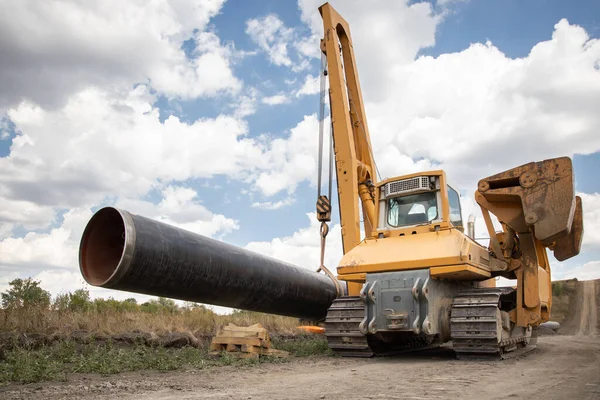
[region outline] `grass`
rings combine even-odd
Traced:
[[[175,313],[153,313],[137,311],[100,310],[80,311],[61,311],[37,307],[14,309],[0,309],[0,333],[19,333],[68,336],[75,331],[83,331],[94,334],[107,336],[135,332],[147,332],[162,335],[170,333],[191,333],[197,335],[211,335],[215,333],[218,327],[232,323],[243,326],[259,323],[270,332],[287,335],[291,335],[299,333],[297,329],[298,320],[294,318],[254,312],[243,311],[228,315],[218,315],[207,309],[199,308],[179,310]]]
[[[299,336],[292,339],[288,339],[276,338],[272,340],[273,347],[277,349],[286,351],[295,356],[300,357],[321,356],[325,355],[329,357],[332,353],[328,346],[326,338],[324,336],[316,335],[305,335],[303,336]]]
[[[219,358],[210,358],[206,348],[183,347],[179,349],[138,345],[123,346],[111,342],[101,343],[80,344],[69,340],[65,340],[37,348],[15,347],[4,352],[4,360],[0,362],[0,384],[7,384],[11,382],[28,383],[43,381],[64,381],[70,373],[96,373],[106,375],[130,371],[145,370],[170,371],[185,368],[202,369],[226,365],[250,366],[266,362],[286,362],[287,359],[281,359],[266,357],[259,360],[241,359],[225,353]],[[318,336],[303,336],[293,340],[273,339],[273,348],[289,351],[292,356],[303,357],[330,354],[325,338]]]
[[[299,321],[295,318],[238,310],[229,315],[218,315],[205,306],[188,303],[181,307],[171,300],[162,298],[139,304],[132,299],[118,301],[110,298],[90,300],[88,291],[79,290],[72,293],[60,295],[50,305],[47,301],[31,304],[16,300],[0,309],[0,385],[14,382],[29,383],[48,380],[66,380],[70,373],[96,373],[105,375],[140,370],[170,371],[185,368],[201,369],[223,365],[252,365],[263,362],[285,362],[285,359],[266,357],[259,360],[241,359],[228,354],[216,359],[209,357],[207,348],[210,339],[222,326],[232,323],[242,327],[260,323],[271,335],[274,348],[287,351],[298,357],[330,354],[324,337],[307,335],[298,329]]]

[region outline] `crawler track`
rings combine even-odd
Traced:
[[[513,288],[483,288],[479,289],[473,289],[461,292],[454,300],[451,315],[451,334],[453,349],[459,359],[472,359],[495,360],[510,358],[517,356],[534,349],[535,347],[531,336],[523,335],[511,335],[503,338],[503,331],[500,306],[502,297],[507,296],[513,293]]]
[[[370,357],[375,354],[369,345],[366,335],[362,334],[359,329],[359,325],[365,315],[365,305],[357,295],[350,297],[342,297],[334,300],[328,311],[325,322],[325,333],[330,349],[337,355],[348,357]]]

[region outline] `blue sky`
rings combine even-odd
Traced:
[[[436,57],[445,53],[458,52],[467,48],[471,43],[491,41],[504,53],[511,58],[526,57],[534,45],[549,38],[557,22],[562,18],[567,18],[570,23],[583,26],[591,37],[600,37],[600,3],[592,1],[580,1],[578,7],[563,1],[524,2],[514,0],[501,2],[491,1],[467,1],[454,4],[445,19],[437,28],[434,46],[422,49],[419,54]],[[289,226],[302,227],[306,222],[305,212],[312,211],[316,189],[305,183],[299,188],[296,196],[297,202],[286,209],[257,212],[247,207],[233,209],[222,203],[219,196],[210,202],[212,195],[210,190],[202,190],[203,198],[209,208],[217,212],[233,212],[232,216],[245,220],[252,227],[268,226],[270,229],[259,229],[234,231],[227,237],[231,242],[242,245],[250,241],[262,241],[289,234]],[[302,25],[299,8],[293,2],[271,1],[250,1],[234,0],[226,2],[220,14],[210,22],[223,41],[233,41],[238,49],[251,52],[257,47],[242,28],[249,19],[273,13],[278,15],[288,27]],[[318,95],[302,98],[289,104],[281,104],[275,114],[270,106],[259,108],[256,113],[248,117],[251,135],[283,132],[290,127],[290,121],[298,121],[305,115],[316,112],[318,105]],[[293,72],[274,65],[259,55],[246,59],[235,68],[236,75],[257,86],[266,85],[265,92],[273,95],[286,86],[284,80],[297,78]],[[600,154],[575,155],[574,160],[577,182],[577,189],[589,193],[600,191],[600,184],[595,180],[585,178],[594,170],[600,170]],[[188,103],[179,102],[186,111],[186,119],[193,120],[201,116],[218,114],[210,101],[197,101]],[[319,59],[313,59],[309,70],[316,75],[320,67]],[[283,218],[287,224],[278,224]]]
[[[458,2],[454,5],[452,15],[443,22],[436,33],[436,46],[422,53],[435,56],[444,53],[460,51],[473,42],[491,41],[510,57],[525,57],[536,43],[547,39],[554,26],[560,19],[565,18],[570,22],[584,27],[590,36],[597,37],[600,33],[600,3],[593,1],[580,0],[571,2],[557,0],[523,1],[513,0],[501,1],[481,0],[477,1]]]
[[[314,211],[318,96],[314,86],[319,72],[318,40],[321,35],[315,0],[284,1],[230,0],[209,6],[191,1],[178,9],[165,0],[161,7],[144,9],[143,2],[100,8],[89,5],[63,4],[54,8],[32,1],[22,6],[0,0],[0,14],[10,14],[15,22],[0,19],[0,49],[7,55],[0,63],[0,85],[9,88],[1,94],[0,185],[0,245],[0,270],[6,279],[27,275],[40,277],[55,292],[80,286],[75,253],[81,231],[92,211],[111,204],[312,268],[319,254],[315,221],[306,215]],[[441,166],[464,195],[467,210],[473,210],[472,195],[477,179],[526,162],[562,155],[573,156],[577,191],[583,193],[587,235],[582,255],[556,268],[557,276],[592,277],[594,268],[600,266],[600,239],[593,230],[600,220],[600,184],[595,176],[600,169],[599,118],[594,111],[600,103],[600,3],[593,1],[449,1],[433,2],[375,1],[368,7],[358,1],[332,2],[350,23],[376,159],[386,177]],[[333,265],[340,256],[339,231],[333,230],[327,261]],[[143,15],[145,25],[119,25],[118,15]],[[37,31],[19,32],[19,28],[42,18]],[[84,23],[84,15],[94,15],[95,21]],[[83,38],[70,44],[71,37]]]

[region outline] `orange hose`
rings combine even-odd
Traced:
[[[305,331],[308,332],[320,334],[324,334],[325,330],[325,328],[317,326],[298,326],[297,328]]]

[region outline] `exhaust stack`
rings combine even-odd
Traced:
[[[475,240],[475,222],[476,218],[474,214],[470,214],[468,219],[467,228],[467,234],[471,239]]]
[[[326,276],[253,252],[112,207],[106,207],[96,212],[86,226],[80,245],[79,254],[80,270],[85,280],[93,286],[209,304],[315,320],[323,319],[336,296],[336,288],[332,281]]]

